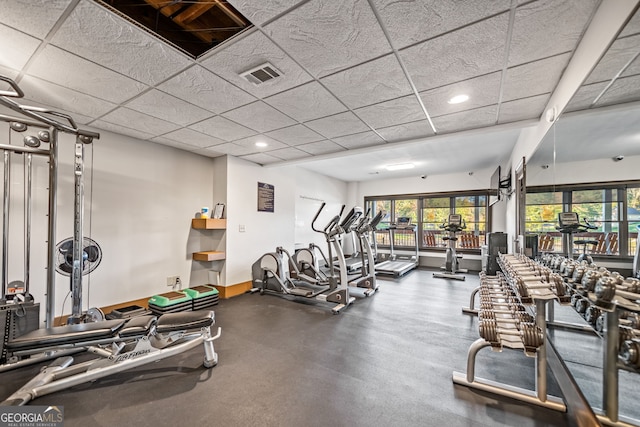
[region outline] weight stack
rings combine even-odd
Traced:
[[[6,343],[10,340],[16,338],[39,328],[40,303],[26,302],[21,304],[0,304],[0,364],[6,363]]]
[[[500,232],[496,232],[494,233],[489,233],[487,241],[488,243],[488,254],[487,269],[486,273],[490,276],[495,276],[500,269],[498,265],[498,253],[507,254],[508,249],[507,246],[507,234]]]

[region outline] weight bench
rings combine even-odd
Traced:
[[[9,356],[8,363],[0,366],[0,372],[56,358],[54,362],[42,369],[39,374],[2,402],[0,406],[23,405],[38,397],[163,359],[187,351],[202,343],[205,355],[203,365],[207,368],[213,368],[219,361],[212,342],[222,335],[219,327],[216,336],[211,336],[211,327],[214,323],[214,311],[204,310],[166,314],[161,316],[142,316],[133,318],[69,325],[36,330],[9,341],[6,346]],[[69,354],[86,351],[100,357],[73,365],[74,360]]]

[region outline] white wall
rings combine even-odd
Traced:
[[[556,163],[555,168],[553,164],[547,169],[543,169],[539,166],[527,168],[527,186],[562,184],[586,183],[599,182],[635,180],[640,179],[640,156],[626,156],[623,161],[615,162],[610,158],[587,161]]]

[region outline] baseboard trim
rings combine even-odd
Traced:
[[[250,290],[252,287],[252,281],[248,281],[228,286],[223,286],[213,285],[219,292],[219,297],[223,299],[229,299],[229,298],[243,294]]]

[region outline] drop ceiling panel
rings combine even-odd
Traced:
[[[48,34],[69,4],[70,0],[3,0],[0,7],[2,11],[2,22],[9,26],[36,37],[42,39]]]
[[[3,76],[11,78],[14,81],[19,74],[19,71],[0,65],[0,72]],[[8,84],[7,86],[3,86],[3,88],[8,88]]]
[[[26,98],[40,103],[54,109],[60,109],[89,116],[98,117],[106,113],[117,106],[116,105],[100,99],[30,76],[25,76],[20,82],[20,86],[24,93]]]
[[[225,143],[225,141],[215,138],[187,128],[182,128],[165,134],[158,138],[154,138],[154,142],[156,140],[166,141],[167,140],[186,145],[193,148],[201,148],[208,147]]]
[[[231,5],[254,24],[260,25],[271,19],[290,8],[301,2],[303,0],[228,0]]]
[[[345,148],[350,149],[365,147],[382,144],[386,142],[374,132],[370,131],[357,134],[334,138],[332,140],[336,143]]]
[[[159,42],[154,37],[93,2],[82,0],[51,39],[53,44],[144,83],[151,85],[159,83],[192,63],[187,57],[168,45]]]
[[[391,54],[381,58],[365,63],[321,79],[322,83],[343,102],[352,109],[400,97],[411,93],[412,89],[395,55]]]
[[[599,3],[599,0],[540,0],[518,7],[516,11],[508,62],[509,66],[513,66],[565,52],[569,52],[574,50],[586,26]]]
[[[610,86],[601,98],[597,101],[596,106],[600,107],[601,106],[615,104],[629,102],[640,100],[640,75],[634,75],[636,76],[625,77],[616,79],[614,83]]]
[[[223,116],[238,123],[256,130],[259,132],[267,132],[276,129],[289,126],[295,124],[295,121],[263,102],[259,101],[254,103],[232,110],[223,114]]]
[[[177,125],[127,108],[121,107],[101,117],[102,120],[118,125],[120,125],[138,130],[157,136],[170,132],[180,127]]]
[[[2,53],[0,56],[0,65],[6,67],[16,70],[21,70],[36,50],[40,44],[40,40],[13,29],[4,25],[0,25],[0,40],[2,40]]]
[[[58,107],[53,110],[58,113],[64,114],[71,117],[77,125],[87,125],[92,122],[94,118],[80,113],[74,112],[69,111]],[[45,108],[46,109],[51,109],[50,105],[47,105],[27,98],[27,99],[18,100],[20,105],[25,105]],[[8,115],[21,117],[21,114],[11,110],[9,111],[13,111]],[[67,120],[63,118],[60,118],[60,121],[67,123]],[[93,123],[90,125],[93,126]]]
[[[590,74],[585,82],[586,84],[610,80],[628,64],[634,57],[640,53],[640,35],[639,35],[616,40],[612,45],[607,52]],[[634,73],[628,69],[624,71]]]
[[[97,120],[92,122],[91,126],[98,128],[100,130],[104,130],[119,134],[124,135],[143,140],[147,140],[154,137],[154,135],[150,133],[145,132],[135,129],[128,128],[124,126],[107,122],[103,120]]]
[[[225,144],[216,145],[212,147],[204,149],[213,151],[217,153],[226,154],[234,156],[241,156],[253,153],[255,152],[255,149],[238,145],[233,143],[223,143]]]
[[[151,116],[180,125],[185,126],[212,116],[212,113],[187,102],[158,90],[152,89],[127,103],[126,107]]]
[[[491,1],[487,2],[469,1],[462,1],[422,0],[418,1],[372,0],[378,11],[395,47],[399,49],[469,24],[500,12],[509,11],[511,0]]]
[[[285,160],[291,160],[298,159],[311,156],[309,154],[296,148],[292,147],[280,149],[271,151],[270,150],[269,154],[280,159]]]
[[[265,134],[277,140],[293,146],[317,141],[324,139],[324,137],[305,126],[301,125],[295,125],[290,127],[279,129]]]
[[[370,128],[366,125],[355,115],[351,112],[345,112],[336,115],[323,118],[312,121],[306,123],[307,126],[325,137],[330,138],[347,135],[370,130]]]
[[[375,128],[380,128],[425,119],[426,117],[417,99],[413,94],[405,97],[380,103],[355,110],[355,113],[367,124]]]
[[[270,97],[265,99],[266,103],[272,106],[296,120],[302,122],[334,114],[345,111],[346,107],[341,103],[317,81],[314,81],[306,84]]]
[[[539,119],[542,114],[551,94],[543,94],[541,95],[519,99],[507,102],[503,102],[500,107],[499,119],[499,123],[505,123],[529,119]]]
[[[503,88],[503,93],[502,100],[507,101],[552,92],[555,88],[562,75],[571,57],[570,53],[566,53],[507,69],[506,79]]]
[[[251,94],[259,98],[265,97],[291,88],[310,81],[312,77],[293,61],[290,57],[258,30],[248,35],[223,46],[222,50],[215,51],[213,55],[201,61],[202,66],[214,72],[221,77]],[[268,61],[281,72],[282,76],[256,86],[244,79],[239,74],[261,65]]]
[[[627,24],[623,30],[618,37],[625,37],[631,35],[640,33],[640,10],[637,10],[632,18]]]
[[[317,155],[337,152],[344,151],[344,148],[333,142],[326,140],[311,143],[298,146],[297,148],[306,152],[313,155]]]
[[[625,70],[621,75],[623,77],[628,77],[628,76],[640,74],[640,55],[636,57],[636,58]]]
[[[269,164],[279,162],[282,160],[278,158],[265,153],[255,153],[250,155],[241,156],[241,158],[261,165]]]
[[[382,30],[366,0],[315,0],[306,3],[266,26],[265,31],[283,48],[315,76],[321,77],[388,53],[391,49]]]
[[[255,97],[240,89],[200,66],[196,65],[186,70],[158,86],[159,89],[214,113],[218,114],[255,101]]]
[[[377,132],[389,142],[394,142],[403,141],[426,137],[434,135],[433,130],[427,119],[409,123],[407,123],[400,125],[377,129]]]
[[[603,82],[599,83],[591,84],[581,86],[573,96],[571,100],[565,108],[565,111],[573,111],[586,109],[590,108],[592,104],[599,95],[607,86],[608,82]]]
[[[226,154],[214,150],[215,147],[209,147],[211,148],[207,148],[195,151],[193,152],[202,156],[213,157],[211,158],[223,156]]]
[[[253,152],[264,152],[288,147],[283,143],[263,135],[257,135],[253,136],[234,141],[233,143],[247,148],[251,148]],[[268,147],[258,147],[254,144],[261,142],[268,144]]]
[[[200,150],[201,147],[186,144],[161,136],[162,137],[157,137],[150,139],[150,141],[163,145],[172,147],[187,151],[193,151]]]
[[[431,117],[467,110],[498,103],[500,85],[502,72],[496,72],[486,75],[430,90],[421,92],[420,95],[427,110]],[[457,104],[451,104],[448,102],[453,96],[464,94],[469,95],[469,100],[465,102]]]
[[[86,60],[48,44],[29,66],[28,74],[71,89],[115,103],[121,103],[145,90],[149,87],[144,84]]]
[[[189,128],[196,130],[228,142],[257,134],[254,130],[247,128],[220,116],[217,116],[189,126]]]
[[[494,125],[496,121],[497,110],[497,106],[488,106],[473,110],[469,110],[433,118],[434,126],[439,133],[446,133],[477,128]]]
[[[444,35],[406,49],[400,52],[401,57],[408,69],[410,75],[418,90],[422,91],[471,78],[479,75],[486,74],[502,69],[504,61],[505,40],[507,36],[508,22],[508,14],[505,13],[478,23]]]

